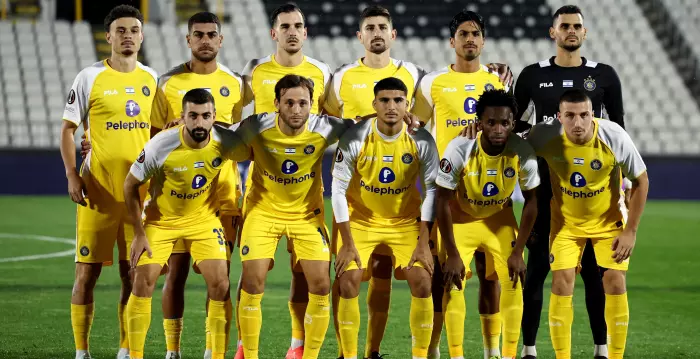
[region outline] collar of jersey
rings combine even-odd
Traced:
[[[108,59],[104,59],[102,62],[106,69],[107,69],[110,71],[115,72],[121,74],[131,74],[136,72],[139,69],[138,62],[135,68],[130,72],[123,72],[116,70],[109,65]]]
[[[362,57],[357,60],[359,66],[362,67],[366,68],[370,70],[374,70],[379,71],[384,70],[391,67],[391,66],[395,65],[394,63],[394,59],[390,57],[390,61],[388,65],[384,67],[380,68],[372,68],[366,65],[365,65],[363,61],[364,57]]]
[[[189,63],[189,61],[186,62],[182,64],[184,65],[182,65],[188,73],[196,75],[205,76],[213,74],[217,72],[220,68],[220,62],[219,64],[217,60],[217,67],[215,71],[209,74],[200,74],[194,73],[188,65]]]
[[[479,72],[485,71],[485,66],[482,64],[480,64],[479,69],[478,71],[471,73],[466,73],[458,72],[453,69],[454,64],[449,64],[447,67],[449,73],[453,73],[463,75],[471,75],[481,73]]]
[[[195,148],[188,146],[184,138],[184,131],[186,131],[186,129],[185,125],[182,125],[179,134],[181,144],[186,148],[193,151],[198,151],[203,150],[209,147],[212,143],[211,133],[210,131],[209,138],[208,144],[201,148]],[[212,127],[211,131],[215,131],[214,130],[214,128]]]
[[[283,136],[291,138],[299,136],[307,132],[308,130],[309,122],[313,114],[309,114],[309,118],[307,120],[304,125],[304,131],[296,135],[287,135],[280,130],[279,123],[280,119],[279,118],[279,114],[277,111],[275,114],[274,124],[275,122],[275,127],[279,133]]]
[[[377,126],[378,120],[376,117],[370,120],[374,123],[372,123],[372,128],[379,138],[386,142],[393,142],[399,138],[403,133],[405,129],[405,124],[402,124],[402,129],[396,134],[392,136],[388,136],[379,131]]]
[[[598,123],[596,119],[593,119],[594,127],[594,134],[591,138],[590,140],[583,144],[577,144],[570,140],[566,134],[566,133],[562,125],[562,128],[564,140],[565,141],[572,146],[581,147],[586,147],[591,145],[595,140],[597,136],[598,132]]]
[[[280,63],[276,61],[275,56],[276,55],[272,54],[270,56],[271,61],[275,66],[284,68],[291,69],[297,68],[303,65],[307,62],[307,57],[305,56],[303,56],[303,60],[302,61],[299,65],[291,67],[281,65]]]
[[[581,58],[582,62],[580,66],[572,67],[563,67],[556,64],[555,61],[556,56],[552,56],[549,60],[551,66],[563,69],[571,68],[573,69],[583,67],[586,65],[587,61],[587,60],[585,57],[581,56]]]

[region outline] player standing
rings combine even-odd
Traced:
[[[515,90],[519,111],[516,132],[521,132],[529,128],[528,121],[533,115],[536,123],[555,121],[559,106],[559,98],[567,89],[576,88],[585,90],[591,99],[595,116],[599,118],[607,117],[624,128],[623,118],[624,114],[620,80],[612,67],[581,57],[580,49],[586,36],[581,9],[570,4],[559,9],[554,14],[550,37],[556,41],[557,53],[555,57],[527,66],[519,76]],[[524,290],[523,338],[524,344],[522,355],[524,359],[534,359],[537,355],[535,346],[543,302],[543,286],[550,269],[549,262],[550,210],[549,203],[552,195],[550,186],[540,186],[538,190],[539,210],[532,238],[528,243],[528,267],[526,284]],[[607,335],[604,314],[605,299],[601,277],[590,241],[586,244],[582,260],[581,276],[585,284],[586,302],[594,344],[594,358],[607,358]],[[540,175],[544,183],[550,182],[546,161],[539,160]]]
[[[341,66],[334,74],[326,95],[324,110],[332,116],[351,118],[364,117],[375,113],[372,103],[375,97],[373,90],[378,81],[390,77],[399,78],[407,88],[406,100],[410,107],[417,83],[424,72],[421,68],[407,61],[390,58],[390,50],[397,35],[389,11],[384,7],[373,5],[362,10],[357,37],[365,48],[365,56],[352,63]],[[364,358],[379,358],[380,344],[385,332],[390,304],[392,272],[393,268],[391,256],[392,254],[388,247],[379,245],[372,255],[372,264],[365,268],[365,277],[370,277],[367,295],[368,324]],[[342,347],[337,322],[337,310],[339,295],[337,281],[333,285],[334,324],[338,341],[339,357],[342,357]],[[332,250],[337,255],[337,232],[334,228]]]
[[[212,129],[216,118],[214,99],[206,89],[194,89],[187,92],[182,100],[182,118],[185,124],[160,133],[147,143],[138,158],[133,164],[124,184],[126,206],[130,221],[134,228],[134,238],[131,248],[131,266],[134,271],[134,284],[127,311],[131,359],[143,359],[145,341],[151,319],[151,297],[162,268],[169,259],[174,244],[178,241],[184,241],[206,282],[209,299],[207,322],[211,331],[212,359],[223,359],[226,347],[226,329],[229,325],[226,313],[226,301],[230,302],[228,273],[226,260],[228,251],[224,231],[218,218],[219,200],[217,192],[220,171],[225,166],[231,166],[224,159],[246,160],[251,152],[238,136],[222,127]],[[150,179],[149,192],[151,199],[142,211],[138,188]]]
[[[118,309],[120,332],[120,347],[117,359],[129,358],[129,342],[127,336],[125,310],[131,289],[129,275],[128,250],[133,234],[133,229],[128,223],[124,202],[123,182],[128,173],[131,163],[148,140],[152,129],[150,119],[153,97],[150,93],[156,89],[157,77],[156,72],[137,61],[137,55],[143,41],[143,17],[136,8],[126,5],[120,5],[111,10],[104,20],[105,35],[112,48],[111,57],[83,69],[76,77],[68,95],[61,132],[61,153],[68,181],[68,191],[71,198],[77,204],[76,263],[75,281],[71,299],[71,320],[76,349],[76,359],[89,358],[89,335],[94,315],[94,288],[104,265],[111,265],[113,261],[113,250],[116,241],[119,254],[119,271],[122,284]],[[82,124],[93,147],[84,160],[80,172],[76,170],[74,135],[76,128]]]
[[[407,133],[402,119],[406,114],[408,106],[408,88],[399,78],[390,77],[378,81],[374,88],[375,98],[372,102],[377,118],[364,121],[345,133],[339,142],[333,172],[333,209],[342,240],[342,245],[336,257],[336,271],[340,297],[337,321],[343,345],[342,358],[357,359],[357,341],[360,325],[359,290],[363,271],[370,262],[370,257],[377,247],[386,245],[395,259],[392,267],[403,269],[411,291],[410,325],[413,341],[412,358],[426,358],[432,332],[433,306],[430,287],[433,263],[428,243],[434,216],[435,177],[437,173],[438,158],[434,140],[426,130],[420,128],[414,136]],[[417,180],[421,180],[425,193],[425,199],[421,207],[421,194],[415,186]],[[371,358],[380,357],[376,351]]]
[[[483,248],[493,259],[503,293],[500,305],[506,319],[519,323],[522,317],[522,284],[518,282],[519,277],[523,281],[525,274],[525,264],[523,260],[523,251],[537,214],[537,201],[535,188],[540,184],[535,153],[531,146],[512,132],[514,125],[514,115],[517,111],[514,98],[502,90],[490,90],[484,92],[477,101],[476,117],[482,130],[475,139],[458,137],[449,142],[441,161],[438,177],[438,221],[447,258],[444,265],[445,283],[451,287],[447,295],[445,307],[450,359],[463,359],[464,321],[466,311],[463,291],[464,279],[473,255],[478,248]],[[503,359],[515,359],[520,332],[519,326],[506,326],[503,341]],[[525,202],[519,229],[513,213],[511,196],[518,182],[523,192]],[[456,198],[457,206],[449,204]],[[494,354],[489,358],[501,358]]]
[[[649,185],[645,164],[629,136],[622,127],[613,122],[594,118],[592,103],[585,90],[573,89],[565,92],[561,98],[557,122],[537,124],[532,130],[528,139],[539,156],[546,160],[549,167],[553,196],[551,204],[551,225],[549,262],[553,273],[552,290],[549,309],[549,324],[553,347],[558,359],[567,359],[571,357],[571,328],[573,320],[572,297],[577,269],[583,264],[581,258],[587,241],[591,240],[597,262],[601,269],[605,294],[605,318],[609,335],[609,359],[623,358],[627,335],[629,316],[626,282],[629,259],[635,244],[638,227],[645,204]],[[621,191],[622,174],[632,182],[629,213],[625,205]]]
[[[305,77],[311,80],[314,87],[311,114],[319,114],[323,106],[324,94],[331,78],[331,71],[328,65],[315,59],[305,56],[302,51],[303,44],[307,37],[306,20],[304,15],[300,8],[292,4],[286,4],[277,8],[271,15],[271,37],[277,44],[275,53],[260,59],[254,59],[248,62],[243,71],[243,77],[245,81],[245,94],[244,106],[254,100],[254,113],[259,114],[276,112],[274,87],[281,78],[287,75],[293,74]],[[290,289],[290,298],[288,302],[292,326],[292,338],[286,359],[299,359],[303,356],[304,340],[304,316],[308,303],[308,286],[303,273],[292,265],[292,279]],[[235,359],[243,359],[242,349],[239,336],[238,350]],[[288,251],[292,252],[292,241],[288,239]],[[240,334],[239,316],[236,316],[236,323]],[[237,298],[240,298],[240,282],[238,291]],[[250,186],[249,178],[246,182],[246,187]]]
[[[450,44],[455,50],[456,58],[455,63],[444,68],[425,75],[421,81],[418,88],[413,113],[426,123],[435,138],[440,156],[444,157],[445,150],[449,142],[459,135],[460,131],[475,119],[477,99],[483,92],[492,89],[503,89],[504,85],[499,80],[499,76],[489,72],[488,68],[480,63],[480,56],[484,45],[485,25],[481,16],[476,13],[465,10],[455,15],[450,24],[451,35]],[[501,327],[501,318],[498,306],[499,290],[497,280],[488,280],[485,256],[480,251],[475,256],[480,285],[479,296],[479,308],[482,330],[485,358],[499,354]],[[442,322],[437,319],[443,315],[436,312],[435,332],[431,341],[430,352],[431,358],[439,358],[439,341]],[[438,303],[442,303],[443,287],[442,276],[439,270],[433,277],[433,299]],[[505,332],[519,331],[520,321],[515,322],[513,318],[505,318]],[[431,249],[436,259],[441,251],[439,239],[433,238],[431,242]],[[456,325],[459,323],[448,323],[451,319],[445,316],[446,325]],[[493,273],[491,267],[488,272]]]

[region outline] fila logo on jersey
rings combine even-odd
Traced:
[[[455,88],[443,88],[443,92],[457,92],[457,89]]]
[[[504,175],[508,178],[513,178],[515,175],[515,171],[512,167],[508,167],[504,172]]]
[[[69,93],[67,98],[67,102],[68,104],[72,104],[74,103],[76,98],[76,94],[74,90],[72,88]]]
[[[342,162],[344,158],[342,151],[338,148],[336,151],[335,160],[335,162]]]
[[[365,84],[353,84],[352,87],[354,89],[362,89],[367,88],[367,85]]]
[[[297,172],[298,170],[298,166],[294,161],[290,160],[285,160],[282,164],[282,172],[285,174],[293,174]]]
[[[194,176],[192,183],[192,188],[194,189],[198,189],[204,186],[207,182],[207,181],[206,177],[200,174]]]
[[[592,169],[597,171],[601,169],[602,167],[602,163],[600,160],[596,159],[592,160],[590,165]]]
[[[383,167],[380,171],[379,181],[382,183],[392,183],[395,179],[395,175],[393,171],[389,168],[387,167]]]
[[[105,96],[118,95],[118,91],[115,89],[111,89],[113,90],[106,90],[103,92],[103,96]]]
[[[134,101],[129,99],[126,103],[126,115],[130,117],[134,117],[140,114],[140,108],[138,104]]]
[[[570,181],[571,185],[578,188],[586,186],[586,181],[584,177],[581,173],[577,172],[574,172],[571,176]]]
[[[452,169],[452,166],[449,160],[445,158],[443,158],[440,162],[440,170],[444,173],[448,174],[451,173]]]
[[[464,106],[464,111],[468,114],[473,114],[476,112],[476,108],[477,100],[471,97],[469,97],[465,99]]]
[[[541,83],[539,84],[539,88],[546,88],[553,87],[553,83],[551,82],[547,83]]]
[[[220,94],[224,97],[228,97],[230,95],[230,91],[229,90],[226,86],[222,86],[220,89]]]
[[[275,80],[263,80],[262,83],[264,85],[272,85],[276,84],[277,81]]]
[[[145,159],[145,150],[142,150],[140,154],[137,159],[137,162],[140,163],[144,163]]]
[[[482,195],[486,197],[496,196],[499,192],[499,190],[496,185],[492,182],[487,182],[484,187],[482,191]]]

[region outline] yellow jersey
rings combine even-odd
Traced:
[[[330,82],[331,76],[331,71],[328,65],[320,61],[305,56],[301,64],[293,67],[289,67],[281,65],[276,61],[274,55],[270,55],[263,58],[251,60],[245,67],[242,74],[246,84],[244,106],[254,100],[254,114],[271,113],[276,111],[274,103],[275,97],[275,93],[274,89],[277,82],[286,75],[293,74],[309,78],[314,84],[311,113],[314,114],[319,114],[323,106],[322,102],[325,96],[324,94]]]
[[[376,69],[365,66],[362,58],[350,64],[343,65],[334,73],[324,101],[324,109],[331,115],[346,118],[352,118],[365,116],[375,113],[372,104],[375,97],[374,92],[374,87],[378,81],[390,77],[399,78],[408,88],[407,99],[411,105],[415,89],[420,78],[425,73],[422,69],[407,61],[392,59],[387,67]]]
[[[491,156],[484,151],[481,145],[482,132],[479,132],[476,139],[469,139],[465,137],[457,137],[448,144],[440,164],[440,168],[436,182],[441,187],[457,191],[456,200],[460,209],[470,217],[476,219],[487,218],[507,208],[512,208],[511,196],[518,182],[523,191],[531,190],[540,185],[540,180],[535,152],[527,142],[515,134],[510,134],[504,149],[499,155]]]
[[[130,173],[143,183],[150,179],[148,193],[151,199],[144,208],[145,223],[162,227],[181,228],[202,223],[214,217],[219,209],[219,200],[216,193],[219,173],[225,160],[241,161],[249,158],[250,150],[236,133],[218,125],[214,126],[210,133],[209,142],[204,148],[196,149],[187,146],[183,138],[184,124],[175,128],[160,132],[147,143],[136,161],[132,164]]]
[[[551,236],[571,238],[609,238],[611,233],[622,228],[626,219],[626,210],[621,189],[621,171],[629,180],[634,180],[646,172],[646,166],[628,134],[617,124],[612,121],[593,119],[595,135],[586,143],[582,145],[575,144],[568,139],[560,122],[536,124],[530,132],[528,140],[539,156],[546,160],[549,170],[553,196],[551,203]]]
[[[156,91],[157,76],[154,70],[139,63],[133,71],[126,73],[116,71],[104,60],[83,69],[76,77],[69,93],[62,120],[71,122],[78,126],[82,124],[88,139],[92,146],[81,167],[81,176],[97,183],[97,187],[106,191],[89,194],[91,200],[98,201],[107,195],[111,201],[124,202],[123,185],[130,166],[150,137],[152,102]]]
[[[257,214],[276,222],[292,223],[310,218],[323,212],[324,206],[322,188],[322,170],[323,154],[329,145],[335,143],[345,130],[355,123],[351,120],[343,120],[325,115],[321,116],[312,114],[307,121],[303,132],[294,136],[288,136],[281,132],[278,123],[278,114],[273,112],[251,116],[244,120],[236,131],[252,149],[254,165],[249,175],[249,186],[246,192],[245,215]]]
[[[397,231],[396,227],[405,226],[415,226],[420,220],[432,222],[434,218],[435,179],[439,162],[434,139],[425,129],[419,129],[414,136],[408,133],[405,126],[400,132],[393,136],[386,136],[378,130],[376,118],[358,124],[346,132],[339,140],[333,172],[333,206],[337,222],[341,223],[349,220],[353,223],[379,231]],[[422,185],[426,198],[421,208],[421,194],[416,185],[419,180]]]
[[[490,73],[488,69],[482,65],[478,71],[473,73],[463,73],[454,71],[451,65],[442,69],[429,73],[422,78],[416,93],[415,104],[412,111],[421,121],[425,122],[427,127],[436,139],[437,147],[441,157],[444,157],[444,152],[448,144],[456,137],[462,129],[476,118],[476,105],[479,98],[484,91],[491,89],[505,89],[497,74]]]
[[[240,122],[243,105],[244,82],[241,76],[221,64],[217,64],[217,70],[210,74],[197,74],[191,71],[186,62],[174,68],[159,78],[151,121],[153,126],[162,129],[165,124],[181,117],[183,96],[191,89],[200,88],[206,89],[214,96],[216,113],[216,121],[222,123],[230,125]]]

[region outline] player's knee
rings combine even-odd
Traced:
[[[328,295],[330,292],[330,276],[324,273],[314,276],[313,278],[309,278],[307,275],[308,292],[315,295]]]
[[[220,301],[226,300],[229,296],[229,291],[230,287],[228,277],[224,277],[222,278],[218,278],[212,281],[208,285],[208,292],[210,299]]]
[[[424,280],[413,281],[410,288],[412,296],[418,298],[427,298],[431,296],[431,284],[427,277],[428,277],[427,272]]]
[[[575,269],[571,269],[563,270],[559,270],[553,271],[552,280],[552,293],[562,296],[567,296],[573,294],[575,279]]]
[[[340,296],[347,299],[354,298],[359,296],[360,283],[361,279],[361,270],[351,270],[344,273],[337,279]]]
[[[613,270],[609,269],[604,272],[603,279],[603,283],[606,294],[618,295],[626,292],[626,272],[618,270]]]
[[[101,264],[95,264],[79,263],[76,267],[76,272],[74,290],[82,291],[86,291],[93,290],[100,275],[102,267]]]

